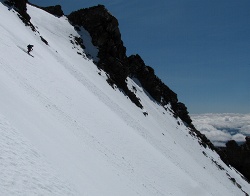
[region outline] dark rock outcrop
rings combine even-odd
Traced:
[[[98,66],[106,71],[110,74],[112,79],[116,82],[121,83],[125,80],[128,75],[128,71],[126,59],[126,49],[123,45],[123,43],[121,39],[121,35],[118,27],[118,23],[117,19],[110,14],[102,4],[97,6],[81,10],[71,13],[67,18],[75,25],[82,26],[91,34],[93,44],[99,48],[99,52],[98,56],[100,59]]]
[[[27,23],[30,21],[30,17],[28,13],[27,12],[27,8],[26,4],[28,3],[28,0],[7,0],[4,2],[11,6],[14,6],[17,10],[19,14],[24,18],[21,19],[26,20],[26,24]]]
[[[64,15],[64,11],[63,13],[62,9],[60,5],[56,5],[54,6],[42,7],[38,7],[49,13],[57,17],[60,17]]]
[[[71,13],[68,18],[74,26],[82,26],[91,34],[93,44],[99,48],[98,58],[99,57],[98,67],[102,69],[108,73],[109,77],[108,81],[110,85],[117,85],[137,106],[141,108],[143,107],[140,102],[134,93],[129,90],[125,81],[129,73],[127,58],[126,54],[126,50],[121,39],[121,35],[118,26],[118,22],[116,18],[109,13],[103,5],[99,5],[93,7],[79,10]]]
[[[218,151],[219,154],[224,162],[230,165],[231,165],[244,175],[248,180],[249,182],[250,180],[250,137],[248,136],[244,139],[246,139],[245,143],[239,146],[234,140],[231,140],[226,143],[226,147],[220,147]]]
[[[156,76],[153,69],[149,66],[146,66],[144,62],[141,57],[137,54],[138,55],[131,55],[128,59],[128,60],[130,75],[139,79],[144,89],[158,102],[162,105],[166,105],[169,103],[171,104],[172,108],[175,113],[176,117],[180,117],[183,121],[187,123],[187,125],[191,125],[192,121],[189,116],[188,113],[186,106],[182,103],[178,101],[177,95]]]
[[[130,75],[134,77],[138,78],[142,85],[147,91],[155,100],[163,105],[165,105],[169,103],[175,103],[179,100],[177,100],[177,95],[171,90],[155,75],[154,70],[150,66],[146,66],[144,62],[141,57],[137,54],[138,55],[132,55],[128,58]]]

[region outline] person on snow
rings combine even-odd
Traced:
[[[28,54],[30,54],[30,53],[33,49],[34,46],[29,44],[27,47],[28,51]]]

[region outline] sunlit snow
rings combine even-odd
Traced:
[[[9,9],[0,1],[0,132],[0,195],[40,195],[53,196],[57,195],[122,196],[166,196],[173,195],[177,196],[190,195],[194,196],[245,195],[244,191],[250,194],[250,187],[235,170],[226,166],[215,152],[204,148],[199,144],[197,138],[190,135],[189,130],[179,119],[175,119],[171,111],[162,107],[149,96],[136,79],[127,79],[128,87],[136,89],[136,94],[145,108],[141,109],[134,104],[118,89],[111,88],[106,81],[106,73],[97,68],[93,61],[97,61],[96,54],[96,48],[89,43],[91,39],[86,31],[82,30],[87,47],[85,51],[71,43],[72,36],[80,36],[70,24],[66,17],[57,18],[35,7],[27,6],[32,23],[38,31],[34,33],[29,27],[24,25],[13,9]],[[26,52],[26,47],[29,43],[35,46],[31,54],[35,57],[29,56]],[[240,185],[241,189],[232,182],[231,177]],[[48,45],[41,41],[40,35],[47,41]],[[225,170],[221,170],[216,164],[222,165]],[[149,113],[146,117],[143,112]],[[85,53],[92,55],[87,57]]]

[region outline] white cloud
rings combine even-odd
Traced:
[[[244,142],[245,140],[245,136],[250,135],[250,114],[235,114],[228,113],[224,114],[207,114],[195,115],[191,115],[191,117],[195,126],[200,132],[204,134],[212,141],[214,145],[219,146],[224,146],[227,141],[230,140],[234,140],[238,142]]]
[[[248,125],[244,125],[244,126],[240,128],[240,133],[247,135],[250,135],[250,124],[249,126],[250,122]]]
[[[237,142],[244,142],[245,140],[245,135],[241,134],[238,133],[238,134],[233,135],[232,138],[234,140]]]

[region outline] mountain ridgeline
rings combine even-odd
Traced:
[[[196,130],[188,113],[186,106],[182,103],[178,101],[177,94],[175,93],[156,76],[152,67],[146,65],[143,60],[138,54],[127,57],[126,53],[126,49],[121,38],[121,34],[119,28],[119,24],[116,18],[110,14],[106,8],[102,5],[98,5],[90,8],[81,9],[71,13],[68,17],[69,21],[75,26],[76,30],[83,26],[91,35],[93,44],[98,47],[99,51],[98,56],[100,60],[97,64],[97,66],[105,71],[109,74],[108,82],[111,86],[115,85],[124,91],[125,93],[138,107],[143,108],[143,106],[140,101],[132,91],[128,89],[126,79],[128,76],[137,78],[140,82],[143,88],[160,104],[164,106],[170,103],[172,107],[172,111],[176,117],[178,117],[184,121],[189,128],[201,139],[201,144],[205,146],[210,146],[210,148],[214,149],[213,144],[202,134]]]
[[[138,54],[127,57],[125,48],[122,41],[117,19],[109,13],[103,5],[99,5],[94,7],[79,10],[70,14],[68,18],[76,28],[82,26],[89,32],[92,38],[93,44],[99,48],[98,56],[100,60],[97,64],[98,67],[106,71],[109,75],[108,81],[111,85],[115,84],[125,92],[128,96],[138,107],[143,108],[139,99],[135,96],[133,92],[128,89],[126,82],[126,78],[129,76],[138,78],[144,89],[158,102],[163,106],[170,103],[175,114],[181,118],[187,125],[192,126],[191,122],[192,122],[188,114],[187,109],[184,104],[178,102],[177,95],[170,89],[156,76],[152,67],[146,65],[142,59]]]
[[[249,180],[250,180],[250,137],[248,136],[244,139],[246,140],[243,144],[239,145],[237,144],[235,140],[231,140],[226,143],[226,147],[220,147],[218,151],[218,153],[224,162],[231,165],[237,169],[240,172]]]
[[[179,117],[190,129],[196,136],[200,138],[200,144],[205,147],[208,145],[211,149],[215,149],[212,143],[207,139],[205,135],[200,133],[193,125],[186,106],[182,103],[178,101],[177,94],[175,93],[156,76],[153,68],[145,64],[143,60],[138,54],[129,56],[126,55],[126,48],[123,44],[120,33],[118,20],[113,16],[109,12],[103,5],[99,5],[93,7],[81,9],[73,12],[67,16],[72,25],[73,25],[78,32],[81,26],[88,31],[92,39],[92,43],[99,49],[98,55],[99,61],[95,63],[99,68],[104,70],[108,75],[107,81],[114,89],[115,85],[119,88],[129,97],[132,102],[140,108],[144,108],[139,99],[127,86],[126,79],[128,76],[137,78],[140,82],[142,86],[150,95],[156,101],[163,106],[171,104],[172,111],[175,117]],[[11,0],[6,2],[7,4],[15,7],[19,13],[21,18],[25,24],[31,26],[32,29],[35,29],[30,21],[30,17],[26,11],[27,10],[26,6],[27,0]],[[36,6],[36,5],[31,4],[57,17],[63,16],[64,14],[60,5],[45,7]],[[84,43],[84,40],[80,40],[81,43]]]

